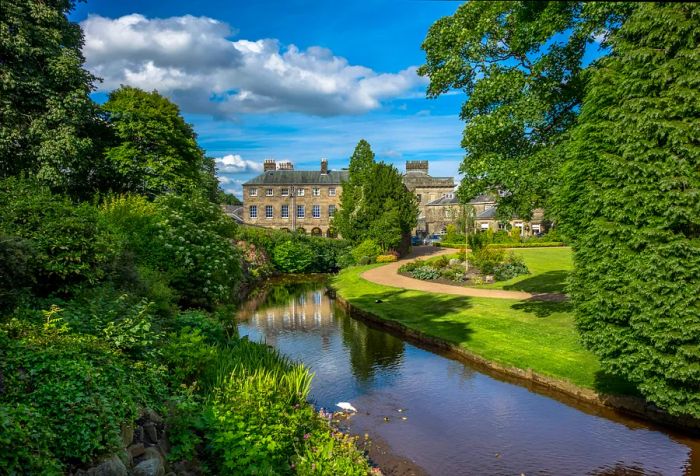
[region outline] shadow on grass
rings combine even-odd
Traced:
[[[536,317],[543,318],[547,317],[556,312],[573,312],[573,305],[568,301],[545,301],[533,299],[529,299],[524,301],[519,301],[511,306],[512,309],[534,314]]]
[[[502,287],[506,290],[513,290],[537,293],[561,293],[565,291],[566,280],[569,276],[569,272],[564,270],[556,270],[533,276],[515,283]]]
[[[387,292],[363,295],[350,300],[352,304],[366,311],[385,319],[393,320],[410,327],[454,343],[461,343],[470,339],[473,332],[467,321],[457,322],[451,319],[445,320],[445,316],[465,310],[472,307],[471,298],[464,296],[435,295],[424,293],[420,295],[412,295],[410,291],[402,290],[392,290]]]

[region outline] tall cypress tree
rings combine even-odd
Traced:
[[[558,196],[558,213],[563,227],[574,240],[576,268],[569,286],[583,343],[600,357],[603,369],[631,380],[648,400],[676,415],[700,416],[700,5],[684,3],[641,4],[612,40],[613,54],[600,63],[591,77],[578,126],[574,130]]]

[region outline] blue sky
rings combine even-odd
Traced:
[[[264,2],[208,1],[137,1],[89,0],[78,5],[71,18],[82,23],[86,36],[85,54],[88,68],[104,79],[96,98],[103,99],[108,91],[123,83],[160,91],[178,103],[188,121],[193,124],[206,154],[218,158],[223,189],[238,193],[242,182],[257,174],[264,159],[291,160],[297,168],[317,168],[320,158],[328,158],[331,168],[345,167],[356,143],[363,138],[369,141],[379,159],[394,164],[402,171],[406,160],[430,159],[432,175],[456,175],[463,153],[459,146],[463,125],[457,115],[464,96],[456,93],[433,100],[425,99],[425,81],[415,75],[414,68],[422,64],[424,57],[420,45],[430,25],[440,17],[454,13],[459,2],[406,0],[349,2],[307,1]]]

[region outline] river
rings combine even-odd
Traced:
[[[362,437],[367,433],[373,442],[370,457],[389,475],[700,475],[700,440],[668,431],[606,409],[581,405],[537,388],[527,388],[459,360],[456,356],[433,351],[348,316],[328,294],[323,280],[313,280],[272,285],[244,305],[238,315],[239,334],[257,341],[265,341],[289,357],[302,362],[314,372],[311,395],[316,406],[336,410],[335,403],[349,401],[359,410],[344,423],[346,430]]]

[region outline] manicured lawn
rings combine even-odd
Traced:
[[[601,374],[597,358],[580,345],[574,325],[570,304],[566,302],[560,303],[463,297],[399,289],[371,283],[359,277],[361,273],[377,265],[347,268],[334,278],[333,285],[339,295],[358,308],[384,319],[396,321],[409,327],[460,346],[492,361],[524,369],[531,368],[538,373],[569,381],[580,386],[610,393],[629,393],[629,387],[622,382],[612,380]]]
[[[506,250],[506,252],[512,252],[517,255],[522,256],[531,274],[518,276],[509,280],[478,286],[479,288],[513,290],[535,293],[564,293],[567,276],[573,268],[572,250],[568,247],[554,247],[550,248],[529,248]],[[457,257],[457,253],[448,255],[448,259]],[[438,258],[432,258],[427,260],[428,264]]]
[[[485,288],[547,293],[552,292],[564,292],[567,277],[573,266],[572,252],[570,247],[562,247],[558,248],[537,248],[513,249],[512,252],[517,255],[522,256],[531,274],[518,276],[509,280],[481,286]]]

